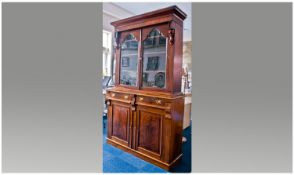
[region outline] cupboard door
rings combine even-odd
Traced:
[[[138,106],[138,110],[137,129],[137,150],[145,154],[158,158],[160,158],[161,153],[162,149],[162,139],[163,117],[163,110],[160,110],[152,108],[142,106]]]
[[[141,84],[143,88],[147,88],[166,89],[167,87],[166,79],[167,75],[168,57],[167,49],[168,43],[167,31],[168,31],[167,25],[160,26],[156,26],[143,29],[142,46],[143,63],[142,68],[142,74],[141,76],[142,82]]]
[[[119,83],[121,86],[125,86],[129,87],[138,88],[138,69],[139,65],[138,60],[139,56],[140,34],[139,30],[135,30],[133,31],[123,32],[121,35],[120,40],[120,44],[118,56],[120,60],[118,61],[119,65]]]
[[[109,128],[112,129],[112,139],[118,142],[127,146],[129,145],[130,141],[130,113],[131,111],[129,106],[127,105],[122,104],[118,103],[114,103],[113,105],[112,103],[112,126]]]

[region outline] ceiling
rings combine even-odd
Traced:
[[[156,10],[174,5],[176,5],[183,11],[187,14],[187,18],[184,21],[184,41],[191,41],[191,31],[192,27],[191,22],[192,15],[191,10],[191,3],[175,3],[169,2],[163,3],[159,3],[151,2],[153,3],[144,2],[136,3],[126,2],[128,3],[120,2],[113,2],[111,3],[103,3],[103,25],[104,29],[109,30],[113,30],[113,26],[110,26],[110,22],[121,19],[148,12]]]

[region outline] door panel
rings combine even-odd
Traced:
[[[162,135],[162,122],[163,116],[162,114],[155,111],[150,110],[151,108],[149,110],[139,109],[138,112],[138,122],[137,120],[138,126],[138,134],[137,143],[138,143],[137,147],[138,151],[140,151],[146,154],[149,154],[153,156],[159,156],[161,155]]]
[[[126,145],[128,145],[129,139],[129,132],[130,114],[130,108],[122,105],[114,104],[113,106],[112,125],[112,136],[113,136],[120,140],[125,142]]]

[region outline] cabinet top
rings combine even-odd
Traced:
[[[138,15],[127,18],[112,22],[111,25],[114,25],[112,26],[117,27],[122,25],[126,25],[134,22],[143,20],[144,21],[151,19],[153,19],[157,18],[161,16],[169,16],[176,15],[180,20],[184,20],[185,19],[187,15],[179,8],[175,5],[173,6],[172,6],[165,8],[153,11]]]

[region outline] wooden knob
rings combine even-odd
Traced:
[[[161,100],[157,100],[155,101],[157,104],[161,104]]]
[[[139,97],[139,100],[142,101],[145,99],[143,97]]]
[[[114,97],[115,95],[115,93],[111,93],[113,94],[110,96]]]
[[[127,99],[128,99],[128,95],[125,95],[124,98]]]

